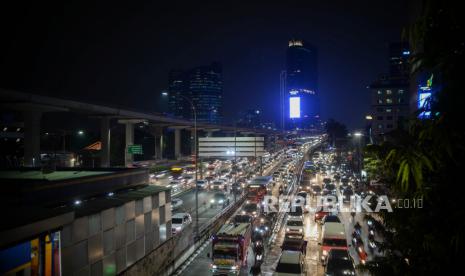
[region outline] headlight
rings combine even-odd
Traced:
[[[241,214],[244,215],[247,213],[244,211],[242,211]]]
[[[255,211],[253,211],[252,214],[255,215],[258,213]]]
[[[220,204],[224,202],[224,200],[219,200],[219,202]]]
[[[218,267],[216,265],[212,265],[212,268],[215,269]]]
[[[288,228],[286,228],[286,232],[289,232],[291,230]]]
[[[236,270],[237,268],[237,266],[232,266],[231,268],[232,270]]]
[[[213,203],[216,201],[213,199],[211,199],[210,202]]]
[[[261,223],[264,223],[264,219],[262,217],[260,220]]]
[[[328,252],[327,250],[323,250],[322,252],[323,256],[325,256],[329,253]]]
[[[299,233],[303,232],[302,231],[302,229],[299,229]]]

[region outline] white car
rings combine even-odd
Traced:
[[[184,229],[190,224],[192,223],[192,220],[190,214],[186,213],[175,213],[172,217],[172,233],[175,234],[179,233],[180,232]]]
[[[225,182],[221,180],[217,180],[213,181],[210,185],[211,189],[214,190],[223,190],[225,186]]]
[[[206,189],[208,186],[208,181],[203,179],[199,180],[197,180],[197,188],[204,189]]]
[[[294,218],[289,218],[286,223],[286,233],[290,234],[294,234],[298,233],[299,234],[303,234],[304,228],[303,222],[301,218],[293,217]]]
[[[171,209],[173,210],[178,208],[182,206],[183,205],[183,201],[182,200],[177,198],[173,198],[171,201]]]
[[[177,180],[173,180],[168,183],[168,187],[170,187],[174,189],[179,188],[181,184],[181,181]]]

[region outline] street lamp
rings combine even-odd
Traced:
[[[353,135],[357,141],[357,156],[358,162],[357,162],[359,174],[361,179],[361,174],[362,168],[361,164],[362,164],[361,160],[361,156],[360,141],[362,136],[364,136],[363,133],[359,132],[355,132]]]
[[[196,235],[198,238],[199,232],[199,222],[198,207],[199,209],[198,202],[198,188],[197,184],[198,178],[198,168],[197,155],[198,157],[197,148],[197,117],[195,105],[193,103],[190,99],[182,95],[176,95],[183,99],[187,101],[191,106],[193,112],[194,122],[194,153],[195,175],[195,203],[196,207],[195,211],[196,215],[196,223],[195,225]],[[165,92],[162,92],[162,96],[167,97],[169,93]]]

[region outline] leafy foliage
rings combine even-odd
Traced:
[[[430,0],[424,2],[423,14],[408,32],[415,56],[411,59],[415,72],[427,71],[439,76],[441,87],[431,102],[431,119],[420,119],[415,116],[411,119],[409,130],[399,130],[392,140],[381,145],[365,149],[371,174],[381,178],[391,189],[392,194],[397,198],[422,200],[422,208],[402,208],[396,205],[392,213],[382,212],[377,219],[382,226],[381,232],[385,240],[380,246],[383,256],[376,258],[363,267],[376,275],[437,275],[445,271],[462,270],[461,263],[464,257],[465,211],[458,197],[461,186],[457,179],[463,179],[462,167],[465,159],[463,123],[461,115],[464,101],[462,74],[465,70],[464,54],[463,17],[460,13],[459,4],[449,1]]]

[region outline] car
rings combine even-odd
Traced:
[[[322,206],[319,206],[316,210],[315,212],[314,219],[315,222],[321,222],[323,218],[327,215],[331,215],[330,214],[329,210],[328,210]]]
[[[168,183],[168,187],[171,187],[172,189],[176,189],[180,188],[181,184],[181,181],[177,180],[173,180]]]
[[[246,203],[242,209],[241,214],[244,215],[248,215],[254,218],[258,217],[260,214],[260,209],[257,203],[248,203],[247,205]]]
[[[176,198],[172,198],[171,203],[171,209],[173,210],[178,208],[182,206],[183,204],[183,200]]]
[[[288,217],[289,218],[298,218],[303,219],[303,210],[301,206],[292,206],[289,208]]]
[[[284,250],[282,252],[273,275],[279,276],[280,275],[305,275],[305,271],[304,262],[305,262],[303,254],[301,252],[295,251]]]
[[[303,233],[304,229],[304,227],[303,222],[301,218],[289,218],[286,223],[286,233],[292,234],[293,233]]]
[[[241,183],[237,182],[236,182],[232,184],[231,187],[233,193],[237,194],[241,194],[242,192],[242,187]]]
[[[192,221],[191,217],[189,213],[174,213],[176,214],[172,215],[172,232],[173,234],[177,234],[187,227],[188,225],[192,223]]]
[[[311,190],[313,195],[321,195],[322,190],[321,186],[314,184],[315,185],[311,185]]]
[[[325,275],[331,276],[334,275],[355,275],[355,268],[353,259],[350,255],[348,251],[343,249],[331,249],[328,254],[328,256],[325,265]]]
[[[324,224],[328,222],[332,222],[341,223],[341,222],[338,216],[334,215],[327,215],[323,217],[322,222]]]
[[[247,215],[243,215],[237,214],[239,215],[235,215],[232,220],[233,223],[248,223],[252,224],[253,222],[253,218],[251,216]]]
[[[214,207],[222,206],[221,207],[223,208],[229,205],[229,198],[223,193],[215,193],[210,201],[212,209]]]
[[[301,238],[289,238],[290,235],[288,235],[284,240],[282,246],[281,244],[281,248],[284,252],[284,250],[301,252],[301,253],[305,255],[306,253],[307,243],[308,242]]]
[[[211,190],[224,190],[226,185],[225,185],[224,181],[218,180],[214,180],[210,185]]]
[[[203,179],[199,180],[197,180],[196,185],[197,183],[197,188],[202,189],[207,189],[208,185],[208,181]]]

